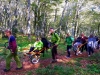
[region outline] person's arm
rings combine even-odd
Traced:
[[[9,46],[8,46],[10,49],[12,53],[16,53],[15,52],[17,48],[17,46],[15,38],[12,36],[11,37],[9,40]]]
[[[60,41],[60,39],[59,35],[55,33],[57,40],[58,41],[54,44],[58,45]]]

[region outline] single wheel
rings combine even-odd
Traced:
[[[40,58],[40,56],[34,56],[34,58],[31,58],[31,60],[32,64],[35,64],[39,62]]]

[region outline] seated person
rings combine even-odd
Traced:
[[[36,41],[30,49],[29,51],[29,55],[32,51],[38,51],[42,49],[43,48],[43,44],[41,40],[39,39],[41,38],[37,38]]]

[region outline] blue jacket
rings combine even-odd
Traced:
[[[97,40],[93,37],[89,37],[87,42],[87,46],[90,47],[94,48],[92,47],[94,47],[94,42]]]

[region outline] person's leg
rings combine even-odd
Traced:
[[[22,65],[20,60],[16,52],[15,54],[13,54],[14,59],[16,62],[17,66],[16,70],[18,67],[19,69],[22,68]]]
[[[94,53],[94,49],[92,47],[91,49],[92,55]]]
[[[91,51],[91,47],[88,47],[88,54],[90,57]]]
[[[71,46],[67,45],[67,55],[68,53],[67,57],[70,57],[70,47]]]
[[[34,50],[34,47],[30,47],[29,53],[30,52]]]
[[[55,48],[55,55],[57,55],[57,46],[53,47]]]
[[[57,62],[56,57],[56,47],[55,46],[51,49],[52,55],[52,60],[53,58],[52,63],[53,63]]]
[[[52,59],[55,60],[55,48],[54,46],[51,50],[52,54]]]
[[[85,45],[85,49],[87,52],[87,42]]]
[[[7,55],[6,60],[6,69],[9,70],[10,68],[10,64],[12,57],[13,56],[11,52]]]
[[[57,46],[53,47],[55,48],[54,53],[55,55],[55,59],[57,59],[57,54],[58,56],[57,50]]]
[[[73,49],[75,53],[76,56],[77,54],[77,45],[75,45],[74,44]]]

